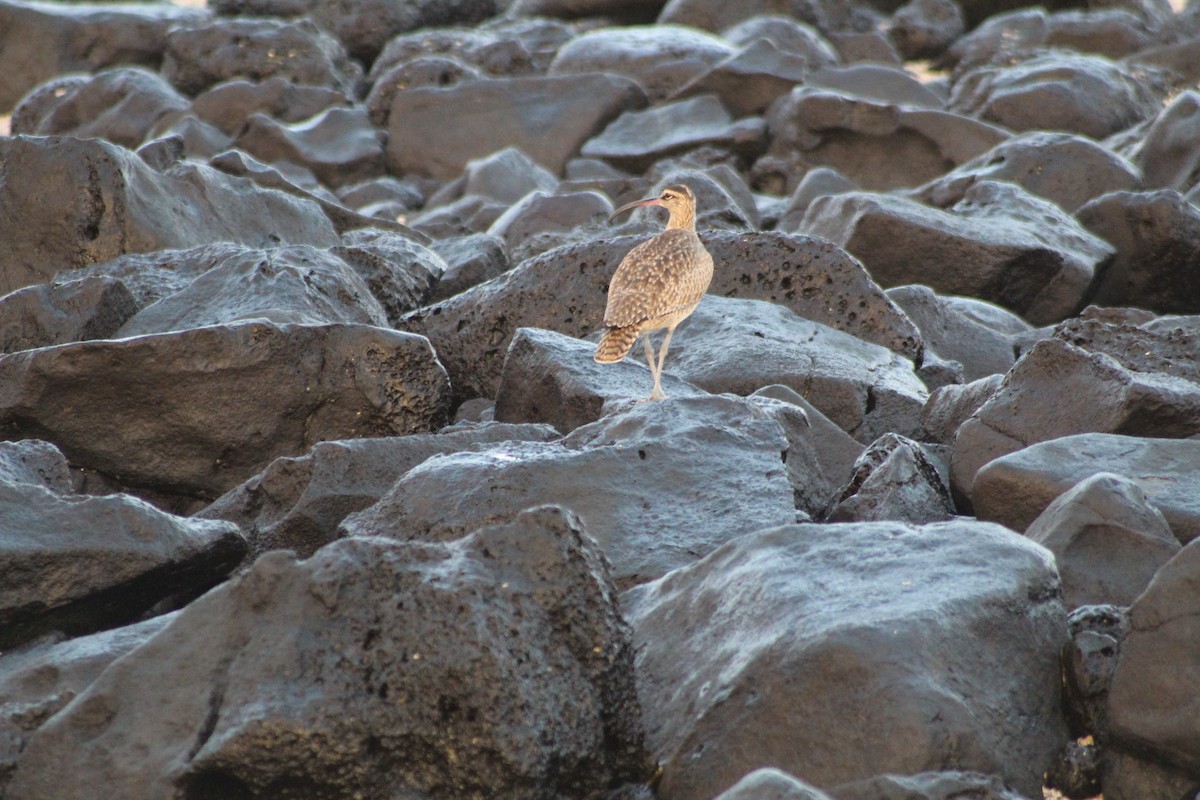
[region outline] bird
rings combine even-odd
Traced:
[[[593,358],[598,363],[616,363],[626,356],[640,337],[643,342],[647,361],[654,381],[651,393],[645,400],[660,400],[666,397],[661,387],[661,373],[675,327],[693,312],[709,287],[713,274],[713,259],[697,235],[695,227],[696,198],[691,189],[682,183],[665,187],[657,196],[624,204],[610,215],[609,221],[629,210],[644,206],[659,206],[667,209],[669,216],[665,230],[629,251],[617,268],[610,282],[603,322],[604,328]],[[650,341],[650,334],[665,329],[666,333],[656,360]]]

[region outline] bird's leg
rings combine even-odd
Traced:
[[[654,371],[654,386],[651,395],[651,399],[665,399],[666,395],[661,389],[660,382],[666,355],[669,347],[674,328],[668,328],[668,329],[659,351],[657,362],[657,367]]]
[[[654,389],[650,395],[645,400],[659,399],[661,395],[661,390],[659,387],[659,375],[656,366],[656,362],[653,349],[650,340],[650,333],[646,332],[642,337],[647,363],[652,375],[654,382]]]

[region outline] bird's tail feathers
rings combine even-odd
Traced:
[[[640,333],[636,325],[624,327],[610,327],[605,329],[595,351],[594,360],[600,363],[611,363],[620,361],[627,355],[637,340]]]

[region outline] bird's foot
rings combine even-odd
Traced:
[[[655,386],[652,393],[638,402],[647,402],[661,400],[667,397],[660,387]]]

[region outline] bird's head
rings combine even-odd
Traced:
[[[690,227],[694,225],[696,199],[691,189],[684,184],[676,184],[664,188],[657,196],[628,203],[615,210],[609,218],[610,221],[619,215],[634,208],[644,206],[660,206],[666,208],[669,213],[668,228]]]

